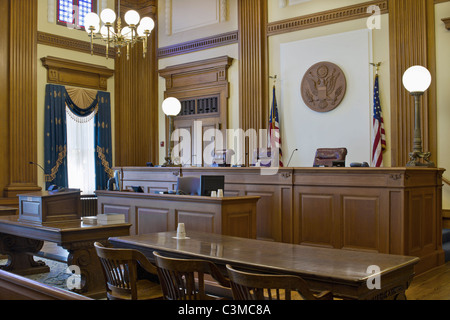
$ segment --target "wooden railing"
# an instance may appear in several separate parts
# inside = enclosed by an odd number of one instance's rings
[[[450,180],[446,179],[447,178],[442,177],[442,181],[448,185],[450,185]]]

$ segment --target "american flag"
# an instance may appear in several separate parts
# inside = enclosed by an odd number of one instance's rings
[[[372,162],[372,167],[382,167],[383,159],[383,153],[386,149],[386,143],[385,134],[384,123],[380,101],[379,94],[379,88],[378,73],[375,77],[374,94],[374,106],[373,129],[373,139]]]
[[[275,150],[278,149],[278,157],[273,158],[275,159],[278,158],[279,162],[279,167],[283,167],[282,157],[281,140],[278,110],[276,98],[276,91],[274,85],[273,90],[273,99],[272,106],[270,114],[269,126],[270,144],[273,154],[277,155]]]

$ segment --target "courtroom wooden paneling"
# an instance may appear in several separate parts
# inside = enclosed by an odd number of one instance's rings
[[[0,21],[0,41],[2,44],[0,47],[0,88],[7,88],[9,79],[8,67],[9,59],[9,45],[4,44],[8,44],[9,34],[9,14],[2,14]],[[0,152],[0,198],[3,198],[3,188],[9,184],[9,152]],[[0,117],[0,145],[9,150],[9,117],[5,116]],[[6,116],[9,112],[9,92],[6,90],[0,90],[0,113]],[[9,12],[9,1],[0,1],[0,12],[7,13]],[[2,202],[2,199],[0,199],[0,204],[6,205]]]
[[[259,130],[267,128],[269,113],[268,86],[269,76],[268,72],[267,33],[266,29],[267,23],[267,1],[241,0],[238,3],[239,45],[239,93],[239,115],[240,123],[239,127],[245,131],[249,129]],[[244,164],[249,164],[249,160],[247,157]]]
[[[441,233],[441,206],[442,170],[433,169],[391,168],[386,169],[362,170],[345,169],[337,170],[330,168],[330,170],[294,170],[294,243],[331,246],[339,249],[366,250],[383,253],[418,256],[422,260],[416,268],[418,273],[443,263],[443,257]],[[333,234],[330,244],[326,242],[331,239],[325,236],[324,227]],[[316,203],[308,205],[308,201],[304,205],[305,200],[315,199]],[[314,234],[316,242],[310,240]],[[319,219],[315,216],[319,212]]]
[[[2,1],[5,10],[9,13],[8,37],[3,39],[2,46],[8,47],[7,65],[7,86],[4,87],[7,97],[8,112],[4,113],[9,117],[8,126],[9,130],[8,134],[9,140],[8,147],[9,161],[8,165],[9,171],[9,179],[8,184],[4,189],[4,197],[14,197],[20,193],[41,190],[37,185],[37,166],[28,165],[30,161],[36,162],[37,158],[37,67],[37,46],[36,42],[37,24],[37,0],[24,0],[22,1]]]
[[[158,96],[157,53],[158,34],[157,1],[140,1],[121,1],[121,11],[122,15],[130,9],[137,10],[142,17],[149,16],[155,21],[155,27],[148,40],[148,50],[145,58],[143,58],[143,51],[141,42],[130,49],[130,56],[127,60],[126,48],[122,49],[120,56],[116,55],[115,64],[115,154],[115,164],[119,166],[143,166],[148,162],[158,163],[159,155],[159,123],[158,118],[159,113]]]
[[[270,175],[259,175],[260,171],[254,168],[182,168],[182,176],[217,175],[225,175],[225,187],[224,194],[227,196],[259,196],[260,198],[257,204],[258,217],[257,222],[257,238],[266,240],[282,242],[291,242],[292,232],[292,224],[283,224],[283,222],[289,220],[291,212],[292,194],[292,176],[289,169],[287,170],[282,169],[274,176]]]
[[[257,206],[257,238],[272,241],[342,249],[417,256],[422,259],[415,270],[420,273],[444,262],[442,246],[442,177],[443,169],[421,168],[282,168],[275,175],[265,176],[259,168],[122,168],[124,185],[146,186],[159,183],[164,187],[175,188],[177,176],[225,175],[225,195],[231,196],[255,195],[260,196]]]
[[[96,191],[98,199],[98,212],[105,213],[120,213],[125,214],[127,223],[132,224],[130,234],[141,234],[176,230],[179,223],[184,223],[187,231],[194,231],[214,233],[251,238],[256,238],[256,203],[259,197],[234,197],[218,198],[177,195],[141,194],[130,192],[120,192]]]
[[[409,160],[408,154],[412,151],[414,126],[414,100],[403,86],[402,81],[403,74],[410,66],[421,65],[429,69],[433,79],[436,79],[435,15],[435,6],[434,1],[422,0],[413,1],[405,0],[389,0],[389,38],[391,79],[390,83],[391,127],[391,151],[392,157],[391,166],[404,166]],[[437,135],[436,84],[434,80],[422,99],[421,117],[422,121],[421,126],[422,131],[423,149],[432,153],[432,161],[437,164]]]

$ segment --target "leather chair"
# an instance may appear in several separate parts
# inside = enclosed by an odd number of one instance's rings
[[[178,177],[177,184],[177,192],[178,194],[189,195],[201,195],[200,184],[200,178],[198,177]]]
[[[270,148],[257,148],[253,150],[252,166],[269,167],[273,166],[272,165],[273,158],[272,149]]]
[[[316,152],[313,165],[315,167],[323,166],[327,167],[331,167],[335,166],[339,162],[345,166],[345,162],[347,154],[348,153],[346,148],[319,148]]]
[[[301,277],[289,275],[271,275],[250,273],[236,270],[229,265],[226,265],[230,281],[233,297],[236,300],[298,300],[294,298],[301,298],[305,300],[333,300],[332,292],[324,291],[315,295],[309,288],[307,283]]]
[[[205,287],[205,275],[211,275],[214,280],[221,286],[226,288],[230,287],[229,281],[222,274],[214,263],[205,260],[183,259],[178,259],[161,256],[158,252],[153,252],[165,300],[219,300],[222,298],[207,294]]]
[[[97,241],[94,246],[101,263],[105,281],[108,300],[145,300],[162,299],[162,292],[161,287],[158,282],[157,270],[142,253],[136,250],[128,249],[107,248]]]

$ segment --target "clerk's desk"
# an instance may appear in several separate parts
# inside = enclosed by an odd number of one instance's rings
[[[229,197],[244,196],[260,196],[257,206],[257,239],[296,244],[318,246],[339,249],[361,250],[366,251],[419,257],[420,261],[415,269],[418,274],[446,262],[442,248],[442,175],[445,169],[400,167],[386,168],[282,168],[271,174],[255,167],[229,168],[204,168],[194,167],[172,168],[122,167],[113,169],[122,171],[122,189],[127,189],[133,186],[140,186],[148,193],[175,189],[178,176],[225,175],[224,194]]]
[[[187,230],[200,231],[247,238],[256,238],[256,223],[257,217],[256,204],[260,197],[256,196],[213,197],[167,194],[157,194],[110,191],[96,191],[99,213],[116,213],[125,214],[126,221],[132,225],[130,234],[141,234],[176,230],[179,223],[184,223]]]

